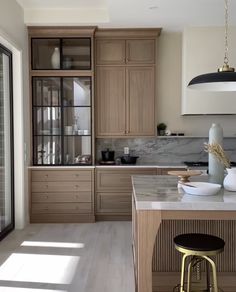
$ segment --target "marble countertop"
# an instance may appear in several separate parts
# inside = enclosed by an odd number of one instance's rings
[[[141,164],[136,164],[134,165],[130,164],[124,165],[126,164],[116,165],[99,165],[99,164],[87,166],[86,165],[64,166],[30,166],[27,168],[32,169],[55,169],[53,170],[62,169],[60,170],[67,169],[72,169],[70,170],[78,169],[95,168],[184,168],[182,169],[186,168],[186,165],[185,164],[177,163],[139,163]]]
[[[136,209],[141,210],[201,210],[236,211],[236,192],[231,192],[221,189],[216,195],[212,196],[195,196],[186,194],[181,188],[177,189],[177,184],[178,178],[166,175],[164,176],[148,176],[132,176],[133,189],[133,193],[135,198]],[[203,179],[199,177],[199,182]]]
[[[156,162],[150,163],[152,162],[147,162],[145,163],[138,163],[134,165],[130,164],[112,165],[96,165],[96,167],[101,168],[107,167],[105,168],[186,168],[186,165],[182,163],[160,163]]]

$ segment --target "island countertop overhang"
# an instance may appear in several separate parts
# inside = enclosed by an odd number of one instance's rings
[[[177,211],[207,211],[205,210],[214,211],[236,211],[236,192],[231,192],[227,191],[222,188],[219,193],[213,196],[199,196],[187,195],[181,188],[177,188],[177,184],[178,178],[170,176],[147,175],[143,176],[132,176],[133,193],[135,204],[136,210],[144,210]]]

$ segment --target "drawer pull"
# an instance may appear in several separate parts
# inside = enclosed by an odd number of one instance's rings
[[[75,195],[75,198],[78,199],[80,197],[77,195]]]
[[[48,199],[49,198],[48,195],[45,195],[45,198]]]
[[[48,189],[48,185],[46,185],[47,190]]]
[[[48,174],[45,174],[45,177],[48,178]]]
[[[79,174],[75,174],[76,177],[79,177]]]
[[[48,208],[46,208],[43,210],[48,211]]]
[[[79,185],[74,186],[78,189],[79,187]]]

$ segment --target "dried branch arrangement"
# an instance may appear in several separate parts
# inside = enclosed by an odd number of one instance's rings
[[[225,168],[230,168],[230,161],[225,152],[220,144],[216,143],[204,143],[204,150],[209,153],[213,154],[218,160],[219,162],[223,164]]]

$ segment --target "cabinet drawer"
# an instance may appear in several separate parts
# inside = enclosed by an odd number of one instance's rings
[[[92,186],[91,182],[32,182],[32,192],[64,192],[85,191],[92,191]]]
[[[153,169],[140,169],[130,170],[124,169],[126,170],[98,170],[96,176],[96,181],[97,191],[106,191],[111,190],[115,192],[118,190],[124,190],[131,191],[132,189],[131,175],[155,175],[157,170]]]
[[[90,170],[67,170],[63,171],[59,170],[33,170],[32,173],[32,180],[33,182],[56,181],[60,182],[63,181],[91,181],[92,179],[92,171]]]
[[[50,203],[59,202],[92,202],[92,193],[90,192],[80,192],[66,193],[62,193],[59,192],[55,193],[32,193],[32,202],[34,203],[38,203],[42,202],[42,203],[46,202]]]
[[[96,208],[96,213],[116,213],[121,214],[119,213],[126,214],[131,214],[132,204],[132,195],[129,191],[129,193],[97,193]]]
[[[52,203],[54,204],[46,203],[34,203],[32,204],[32,208],[31,210],[32,214],[51,214],[55,213],[60,214],[65,214],[70,213],[68,214],[87,213],[91,213],[92,211],[92,207],[91,203]]]

